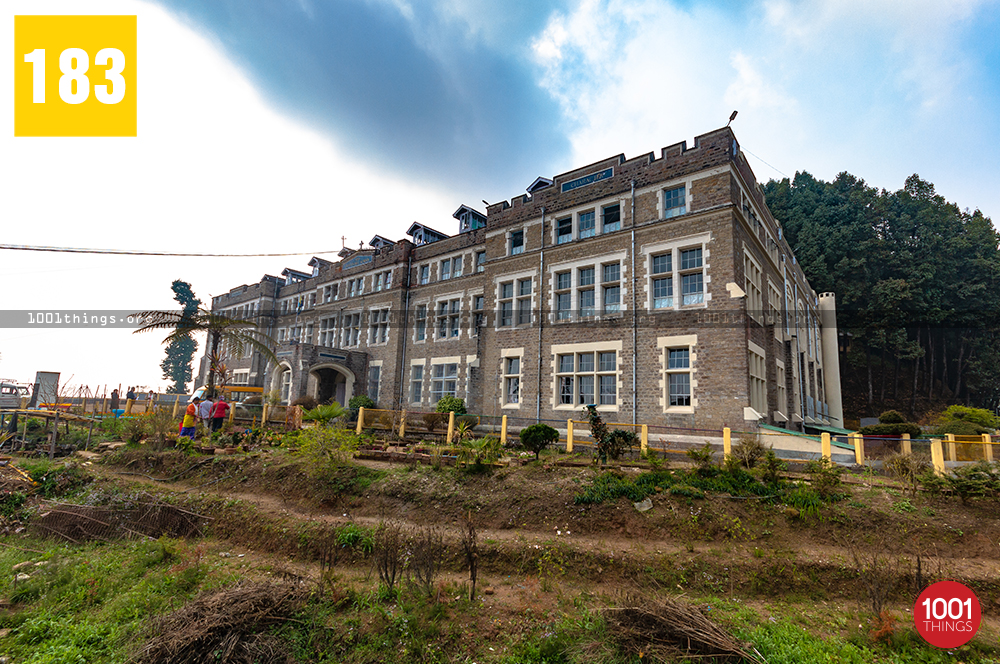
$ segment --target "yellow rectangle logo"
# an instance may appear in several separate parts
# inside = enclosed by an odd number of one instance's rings
[[[137,136],[136,69],[137,43],[137,16],[15,16],[14,135],[19,136]]]

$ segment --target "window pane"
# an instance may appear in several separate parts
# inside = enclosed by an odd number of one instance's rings
[[[512,323],[513,303],[511,301],[501,302],[500,309],[500,326],[510,326]]]
[[[574,380],[572,376],[560,377],[560,404],[566,404],[573,405],[573,382]]]
[[[654,256],[652,262],[652,274],[658,274],[666,273],[672,271],[672,254],[663,254],[665,255]]]
[[[531,294],[531,288],[532,284],[531,279],[525,279],[519,281],[519,296],[527,296]]]
[[[681,253],[681,269],[684,270],[698,268],[702,266],[702,248],[697,248],[695,249],[683,250]]]
[[[616,263],[603,266],[603,282],[618,281],[620,280],[620,265],[617,263]]]
[[[616,312],[620,310],[620,287],[616,286],[612,287],[606,287],[604,290],[604,309],[608,312]]]
[[[518,325],[526,325],[531,323],[531,303],[529,299],[518,300]]]
[[[595,272],[594,268],[584,268],[579,270],[579,286],[594,285]]]
[[[600,404],[605,405],[614,405],[616,402],[616,376],[600,376]]]
[[[511,358],[507,358],[507,374],[519,374],[520,372],[519,366],[520,358],[516,357]]]
[[[570,316],[571,297],[569,293],[557,294],[557,316],[559,320],[568,319]]]
[[[581,213],[578,218],[579,224],[579,238],[593,237],[595,233],[595,213],[591,211],[589,212]]]
[[[578,355],[578,364],[579,362],[578,371],[581,372],[594,372],[594,357],[593,353],[582,353]]]
[[[561,290],[567,289],[571,287],[571,273],[566,272],[564,273],[560,273],[556,275],[556,289]]]
[[[579,404],[595,404],[594,393],[594,376],[578,376],[579,393]]]
[[[524,247],[524,240],[523,231],[515,231],[511,233],[511,255],[523,253]]]
[[[515,404],[519,403],[519,377],[506,378],[506,403]]]
[[[672,284],[672,278],[664,278],[662,279],[655,279],[653,283],[654,308],[668,308],[673,306],[673,302],[672,297],[673,293]]]
[[[684,369],[689,368],[689,349],[671,349],[669,352],[668,369]]]
[[[501,298],[505,299],[513,297],[513,282],[501,284]]]
[[[698,274],[686,275],[682,275],[682,292],[684,305],[704,303],[703,286],[703,275],[699,272]]]
[[[557,244],[561,244],[570,241],[572,238],[572,217],[568,217],[563,219],[557,220]]]
[[[686,205],[685,194],[685,187],[681,186],[664,192],[664,202],[665,218],[670,218],[684,213]]]
[[[574,369],[574,355],[559,355],[559,373],[572,373]]]
[[[594,290],[587,290],[579,292],[580,304],[580,315],[585,317],[588,316],[593,316],[595,313],[595,309]]]
[[[604,207],[603,209],[603,231],[607,232],[619,230],[620,226],[620,205],[616,204]]]
[[[616,352],[602,352],[600,355],[600,371],[616,371]]]
[[[691,406],[690,393],[690,379],[689,374],[685,373],[669,374],[669,406]]]
[[[473,309],[476,310],[482,310],[484,305],[484,296],[478,295],[474,296]]]

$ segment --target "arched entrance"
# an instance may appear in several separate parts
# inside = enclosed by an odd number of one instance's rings
[[[307,393],[321,403],[335,401],[345,407],[353,395],[353,388],[355,381],[355,375],[348,369],[338,364],[322,364],[311,368],[309,372]]]

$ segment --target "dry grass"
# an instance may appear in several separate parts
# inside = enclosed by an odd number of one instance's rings
[[[147,642],[134,653],[130,662],[146,664],[194,664],[209,661],[219,664],[251,664],[255,662],[289,662],[293,661],[274,638],[263,633],[268,627],[289,621],[309,596],[309,591],[299,586],[254,584],[203,594],[178,610],[153,622]]]

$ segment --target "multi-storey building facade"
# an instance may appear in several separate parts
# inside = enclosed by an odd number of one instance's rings
[[[230,382],[278,390],[285,403],[303,394],[344,403],[354,394],[369,394],[381,407],[428,411],[445,394],[466,399],[470,413],[563,420],[577,416],[582,405],[595,404],[609,419],[690,428],[742,426],[749,420],[792,427],[842,425],[834,294],[817,295],[811,288],[775,220],[732,131],[728,127],[697,137],[693,146],[680,143],[630,160],[619,155],[551,178],[537,178],[524,195],[488,206],[486,215],[464,205],[455,212],[461,231],[453,237],[416,223],[400,241],[375,236],[366,248],[343,250],[337,263],[312,258],[309,273],[289,269],[213,299],[213,310],[252,319],[276,341],[277,366],[256,354],[226,358]]]

